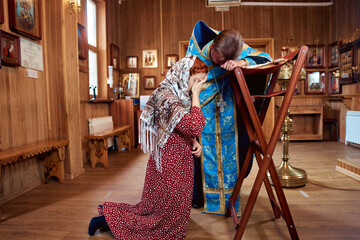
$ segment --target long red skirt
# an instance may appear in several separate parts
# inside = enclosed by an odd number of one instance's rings
[[[161,172],[157,170],[155,161],[151,154],[147,167],[144,187],[141,202],[135,205],[123,203],[105,202],[102,209],[98,208],[99,214],[104,215],[113,235],[117,239],[124,239],[128,240],[135,239],[184,239],[190,215],[193,186],[193,158],[191,152],[191,137],[199,136],[205,124],[205,120],[200,109],[192,106],[191,112],[183,117],[183,118],[177,125],[161,152]]]

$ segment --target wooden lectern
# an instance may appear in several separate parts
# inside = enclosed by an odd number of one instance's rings
[[[263,181],[276,219],[283,217],[287,225],[290,235],[292,239],[299,239],[282,187],[280,183],[272,157],[283,123],[288,111],[300,74],[302,68],[305,62],[308,48],[304,45],[300,49],[284,57],[284,59],[278,62],[264,65],[254,68],[234,69],[235,80],[231,82],[235,98],[238,111],[248,134],[250,140],[250,144],[242,168],[232,195],[229,200],[229,205],[226,216],[232,215],[236,228],[236,233],[233,239],[241,239],[244,232]],[[249,165],[254,154],[259,167],[259,169],[250,194],[242,215],[239,222],[235,208],[235,204]],[[280,95],[284,96],[269,142],[266,141],[262,126],[271,98]],[[274,92],[275,85],[280,71],[281,66],[296,59],[291,78],[286,91]],[[257,79],[267,79],[268,83],[268,87],[265,95],[250,95],[248,85],[253,83]],[[267,170],[269,171],[272,181],[280,206],[278,204],[276,200],[269,180],[267,177]],[[260,106],[258,100],[255,108],[255,99],[262,99]],[[251,78],[252,82],[247,82],[247,78]]]

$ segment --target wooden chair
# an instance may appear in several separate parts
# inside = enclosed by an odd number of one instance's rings
[[[250,145],[234,190],[232,195],[229,200],[229,205],[226,216],[232,216],[235,223],[236,231],[234,239],[241,239],[245,230],[247,224],[263,182],[264,182],[269,199],[274,212],[275,218],[283,217],[286,223],[292,239],[299,239],[282,187],[280,183],[272,157],[282,126],[284,120],[288,112],[291,100],[294,94],[298,79],[302,68],[306,59],[308,48],[305,45],[298,50],[284,57],[284,61],[250,69],[244,68],[245,69],[236,68],[234,71],[236,80],[231,82],[237,105],[238,111],[248,134],[250,141]],[[259,169],[250,194],[242,215],[239,222],[235,208],[235,204],[247,171],[248,166],[254,154],[259,167]],[[262,126],[271,98],[272,96],[284,95],[284,96],[269,142],[266,141]],[[296,62],[286,91],[274,92],[275,85],[280,71],[281,66],[295,59]],[[251,96],[248,87],[246,80],[249,76],[253,79],[268,77],[268,89],[266,95],[256,95]],[[267,171],[269,171],[272,181],[280,206],[278,204],[276,200],[269,180],[267,177]],[[263,99],[260,105],[259,114],[257,112],[254,103],[256,99]]]

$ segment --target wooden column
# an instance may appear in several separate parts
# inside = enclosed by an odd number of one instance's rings
[[[61,18],[61,40],[62,48],[63,80],[65,107],[65,117],[63,118],[65,122],[67,134],[69,141],[68,155],[65,162],[65,178],[72,178],[84,172],[81,147],[80,114],[80,92],[79,73],[78,68],[79,64],[77,42],[77,12],[70,14],[67,1],[64,1],[63,4]]]

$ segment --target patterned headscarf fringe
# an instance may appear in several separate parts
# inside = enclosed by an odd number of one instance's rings
[[[190,111],[191,103],[191,99],[187,91],[190,74],[190,69],[195,62],[196,56],[190,55],[177,62],[168,72],[165,79],[155,91],[151,95],[143,110],[139,120],[139,142],[144,153],[151,153],[156,163],[156,169],[162,173],[161,160],[161,155],[162,149],[176,126],[186,114]]]

